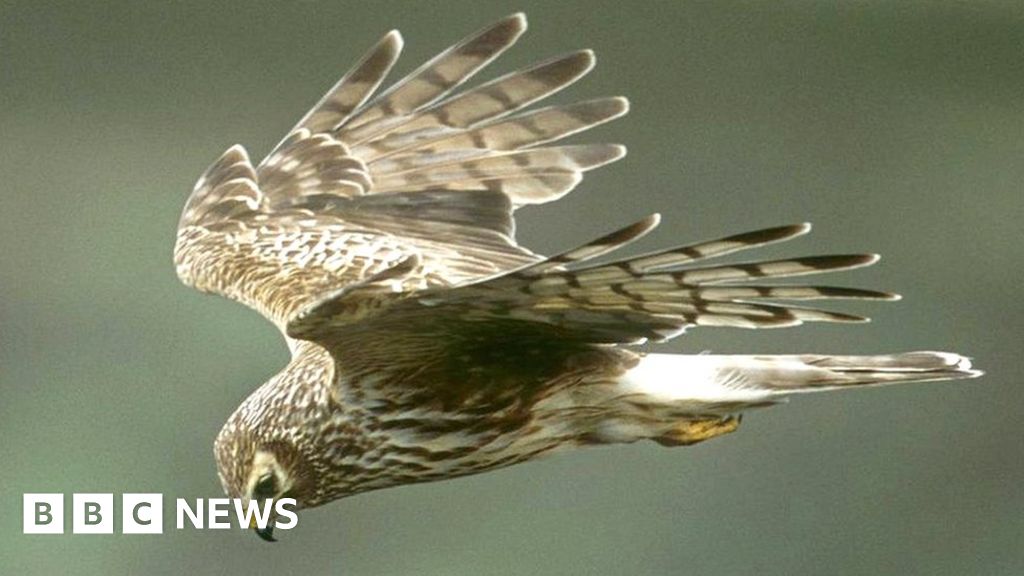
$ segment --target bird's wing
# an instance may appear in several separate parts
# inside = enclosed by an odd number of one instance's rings
[[[812,285],[769,285],[761,281],[850,269],[875,263],[877,255],[831,255],[758,262],[710,264],[709,259],[803,235],[811,228],[806,224],[773,228],[611,261],[594,261],[644,235],[658,224],[656,215],[580,247],[490,278],[459,286],[408,292],[396,286],[417,264],[411,259],[357,285],[349,286],[303,309],[286,325],[289,337],[315,341],[334,351],[344,351],[346,370],[390,366],[397,370],[411,367],[400,360],[412,350],[417,363],[428,357],[443,366],[461,365],[469,350],[510,352],[520,363],[529,357],[516,354],[523,346],[615,344],[632,344],[672,338],[691,326],[762,328],[791,326],[807,322],[861,322],[865,317],[784,304],[777,301],[832,299],[895,299],[896,295],[860,289]]]
[[[527,107],[573,83],[591,69],[595,60],[589,51],[574,52],[498,78],[467,90],[461,85],[512,45],[526,28],[525,18],[518,14],[506,18],[451,47],[373,98],[402,48],[400,34],[389,32],[313,108],[258,166],[252,165],[243,147],[233,146],[201,176],[186,205],[179,226],[175,257],[178,274],[187,284],[236,299],[261,311],[281,326],[295,311],[328,292],[379,272],[414,254],[419,265],[405,279],[408,288],[452,285],[517,267],[540,258],[515,243],[512,213],[516,207],[553,201],[574,188],[585,171],[623,157],[623,147],[605,144],[551,145],[555,141],[623,115],[629,106],[624,98],[607,98],[525,111]]]

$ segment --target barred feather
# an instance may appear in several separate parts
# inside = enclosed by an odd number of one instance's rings
[[[380,192],[390,192],[429,188],[454,183],[470,181],[478,182],[499,177],[565,175],[588,171],[619,159],[626,153],[622,146],[595,144],[542,148],[490,155],[482,159],[450,163],[442,162],[394,174],[377,174],[376,189]]]
[[[467,159],[494,151],[510,151],[548,143],[594,127],[628,113],[628,101],[620,96],[540,109],[482,125],[468,130],[426,139],[404,146],[397,142],[380,141],[354,147],[354,152],[372,163],[374,170],[383,173],[400,171],[430,163],[428,159],[462,155]]]
[[[383,309],[401,303],[392,313],[400,315],[411,306],[426,305],[438,313],[467,317],[486,316],[555,325],[586,340],[611,343],[631,343],[672,338],[690,326],[719,326],[749,328],[769,328],[793,326],[808,322],[862,322],[868,319],[856,315],[765,301],[769,299],[800,299],[863,298],[892,301],[894,294],[855,289],[806,286],[718,286],[726,283],[846,270],[875,263],[876,255],[822,256],[728,265],[705,265],[705,261],[740,251],[798,237],[810,231],[807,224],[772,228],[603,263],[592,263],[595,259],[635,241],[658,225],[656,214],[582,246],[491,279],[451,289],[384,297]],[[288,327],[292,336],[315,339],[317,331],[331,332],[331,320],[316,318],[316,329],[309,329],[315,312],[308,310]],[[345,305],[318,303],[319,309],[344,310]],[[339,326],[352,320],[338,317]]]
[[[514,44],[527,27],[525,16],[520,13],[505,18],[483,29],[444,51],[392,86],[359,112],[340,135],[343,139],[353,141],[358,139],[348,137],[355,129],[413,113],[438,100],[465,82]]]
[[[516,277],[536,277],[553,270],[561,269],[570,264],[581,261],[594,259],[625,246],[640,239],[657,227],[660,222],[660,214],[653,214],[631,225],[605,235],[579,247],[546,258],[540,262],[534,263],[521,270],[515,272]]]
[[[558,57],[466,89],[462,86],[516,42],[526,28],[525,16],[516,13],[465,38],[374,96],[399,56],[404,41],[396,31],[388,32],[303,118],[255,169],[240,146],[233,147],[201,177],[182,215],[175,258],[183,281],[240,300],[266,314],[281,326],[301,306],[322,295],[324,284],[349,282],[386,267],[398,249],[423,257],[421,285],[445,285],[487,276],[538,259],[512,239],[511,211],[522,205],[547,202],[565,195],[581,181],[584,172],[623,157],[623,147],[603,144],[548,145],[622,115],[629,108],[624,98],[606,98],[533,110],[525,108],[573,83],[593,68],[593,53],[581,51]],[[348,200],[370,195],[395,196],[394,203],[356,204]],[[259,282],[244,281],[252,268],[263,268],[273,261],[280,274],[261,273]],[[354,244],[389,247],[376,256]],[[421,200],[409,201],[411,193],[423,193]],[[359,265],[342,266],[355,258]]]
[[[792,326],[811,321],[828,322],[861,322],[867,319],[855,315],[774,303],[751,303],[747,299],[804,299],[859,298],[893,300],[896,295],[858,289],[804,286],[713,287],[708,284],[775,278],[844,270],[869,265],[878,260],[874,255],[819,256],[775,261],[713,266],[701,265],[704,261],[740,251],[801,236],[811,230],[808,224],[772,228],[600,264],[586,263],[642,236],[656,225],[657,217],[649,218],[576,249],[545,260],[491,281],[492,288],[527,295],[518,305],[524,309],[540,312],[578,307],[620,316],[625,340],[637,337],[663,339],[674,336],[690,325],[758,328]]]
[[[553,94],[568,86],[590,71],[594,64],[593,52],[580,51],[547,61],[521,71],[509,74],[457,95],[407,117],[393,117],[387,121],[356,124],[350,128],[344,127],[338,131],[339,138],[354,145],[386,139],[404,143],[440,134],[447,130],[464,129],[484,121],[499,118]]]
[[[399,32],[392,31],[383,36],[353,68],[342,77],[298,123],[290,133],[304,129],[311,133],[330,132],[342,124],[368,99],[384,80],[401,53],[403,42]]]
[[[257,177],[244,148],[236,144],[223,153],[199,178],[185,206],[179,223],[179,227],[195,223],[214,221],[250,211],[259,205],[262,200],[261,192],[256,184]]]

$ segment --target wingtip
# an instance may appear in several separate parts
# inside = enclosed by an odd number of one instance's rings
[[[617,111],[616,116],[621,116],[627,114],[630,110],[631,105],[629,99],[624,96],[616,96],[611,99],[620,107]]]
[[[772,232],[778,235],[780,239],[790,239],[806,235],[812,230],[812,225],[806,221],[801,223],[791,224],[768,229],[765,231]]]
[[[502,18],[473,35],[471,38],[475,38],[488,37],[492,43],[498,41],[507,48],[516,42],[521,35],[527,30],[528,26],[526,15],[522,12],[518,12]]]
[[[810,231],[810,225],[806,223],[800,224],[786,225],[762,229],[735,235],[729,238],[730,239],[754,245],[759,245],[778,242],[787,241],[806,234]]]
[[[881,258],[879,254],[872,253],[860,254],[839,255],[834,258],[843,261],[842,269],[847,270],[855,269],[872,266],[878,262]]]
[[[793,224],[765,230],[776,235],[778,240],[787,240],[803,236],[811,232],[812,228],[811,224],[807,222]]]
[[[579,70],[578,77],[581,77],[587,74],[593,69],[596,64],[596,53],[591,49],[584,49],[566,54],[562,59],[567,60],[578,61]]]
[[[404,45],[404,39],[400,31],[396,29],[392,29],[383,36],[381,43],[389,45],[395,50],[397,51],[402,49]]]
[[[527,30],[528,26],[528,20],[526,14],[521,11],[509,15],[500,21],[499,23],[507,23],[516,27],[521,32]]]
[[[660,213],[655,212],[612,234],[616,238],[625,237],[630,239],[630,241],[638,239],[646,235],[659,225],[661,220]]]
[[[228,148],[222,156],[224,158],[232,156],[238,156],[240,160],[249,161],[248,153],[245,147],[241,143],[236,143]]]

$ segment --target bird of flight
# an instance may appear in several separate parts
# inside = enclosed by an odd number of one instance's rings
[[[544,107],[531,106],[587,75],[595,62],[591,51],[573,52],[468,88],[462,85],[514,44],[527,27],[525,17],[517,13],[473,34],[383,90],[378,90],[403,48],[399,32],[387,33],[298,123],[261,163],[253,164],[242,146],[231,146],[198,180],[180,219],[174,256],[178,276],[188,285],[233,299],[259,311],[281,329],[293,356],[286,367],[252,393],[229,418],[214,443],[219,475],[228,496],[260,501],[291,496],[303,509],[369,490],[483,472],[567,448],[648,440],[667,446],[689,445],[735,430],[744,409],[771,405],[791,395],[869,385],[965,378],[980,375],[963,356],[940,352],[914,352],[871,356],[789,355],[679,355],[643,353],[635,345],[674,338],[690,327],[776,328],[811,322],[861,322],[865,318],[786,302],[835,299],[895,300],[889,293],[816,284],[776,284],[775,279],[847,270],[873,264],[878,257],[857,253],[723,264],[719,257],[802,236],[810,225],[781,226],[624,258],[618,251],[658,225],[657,214],[555,256],[544,257],[516,244],[513,214],[518,207],[556,201],[575,187],[587,171],[622,158],[624,147],[606,144],[560,144],[560,140],[626,114],[627,100],[618,96]],[[272,523],[258,534],[272,540]]]

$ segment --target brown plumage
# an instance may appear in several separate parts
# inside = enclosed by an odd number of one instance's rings
[[[220,475],[228,495],[249,499],[293,497],[305,508],[367,490],[469,474],[521,462],[566,447],[649,439],[669,446],[686,445],[735,430],[741,409],[772,404],[788,394],[852,386],[977,376],[966,359],[953,354],[925,352],[879,356],[675,356],[639,353],[628,346],[675,337],[689,326],[782,327],[809,321],[859,322],[858,316],[778,303],[782,301],[848,298],[890,300],[895,295],[867,290],[810,285],[771,285],[771,279],[857,268],[875,263],[874,255],[838,255],[719,265],[714,258],[806,234],[809,225],[783,226],[626,258],[608,256],[656,227],[656,215],[572,250],[545,259],[515,244],[512,214],[517,207],[557,200],[578,184],[585,172],[623,157],[623,147],[604,144],[562,145],[557,141],[627,113],[624,97],[524,110],[588,73],[594,61],[590,51],[574,52],[465,90],[461,85],[515,42],[527,26],[523,15],[512,15],[460,42],[374,97],[403,45],[398,32],[388,33],[296,126],[257,167],[241,146],[232,146],[201,176],[183,211],[174,255],[178,274],[186,284],[240,301],[264,314],[282,330],[292,351],[292,362],[244,401],[226,423],[214,446]]]

